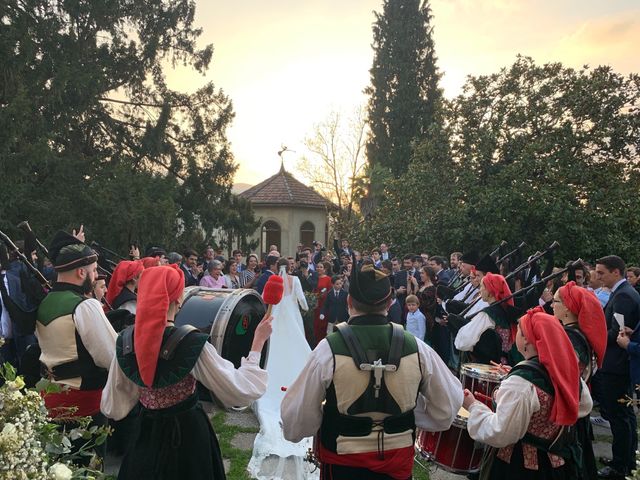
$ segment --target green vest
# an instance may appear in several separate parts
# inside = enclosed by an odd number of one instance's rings
[[[57,382],[82,390],[93,390],[101,388],[106,384],[107,370],[97,366],[84,345],[81,338],[76,329],[74,319],[75,310],[86,298],[71,290],[51,291],[41,303],[38,309],[36,329],[39,344],[41,351],[40,360],[46,370],[45,375]]]
[[[403,331],[403,343],[397,370],[384,372],[378,397],[375,393],[373,371],[364,371],[357,367],[341,332],[335,332],[326,338],[334,357],[334,375],[327,392],[320,432],[320,436],[323,447],[338,454],[352,454],[375,452],[382,454],[386,450],[413,446],[415,429],[414,410],[422,378],[422,371],[415,336]],[[349,324],[369,363],[380,360],[387,365],[391,345],[392,327],[384,316],[369,315],[351,318]]]

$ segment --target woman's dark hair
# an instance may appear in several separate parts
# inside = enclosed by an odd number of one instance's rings
[[[225,274],[229,274],[230,272],[230,268],[232,264],[236,264],[237,266],[237,261],[233,259],[230,259],[226,261],[224,271]]]
[[[436,278],[436,274],[433,268],[428,266],[423,266],[421,270],[425,273],[434,285],[435,285],[437,280]]]
[[[289,263],[288,259],[284,257],[282,257],[278,260],[277,264],[278,270],[283,266],[287,266],[288,268]]]

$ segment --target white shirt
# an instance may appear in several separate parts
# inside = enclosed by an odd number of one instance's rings
[[[289,441],[298,442],[304,438],[314,436],[319,430],[322,420],[322,405],[326,396],[326,391],[332,381],[334,366],[333,354],[327,340],[323,339],[311,354],[309,359],[298,377],[288,389],[281,404],[281,414],[284,437]],[[462,404],[463,390],[459,380],[455,378],[436,352],[422,341],[417,338],[418,351],[423,377],[419,392],[417,405],[414,411],[417,426],[428,431],[443,431],[449,428],[456,416]]]
[[[496,411],[492,412],[487,405],[477,401],[469,405],[469,416],[467,424],[467,430],[473,439],[497,448],[501,448],[514,444],[523,437],[527,430],[532,415],[540,409],[539,399],[533,384],[518,375],[513,375],[502,381],[496,395]],[[579,419],[587,415],[591,410],[593,405],[589,390],[585,383],[581,380],[582,388],[578,415]]]
[[[484,332],[489,329],[495,329],[495,322],[484,311],[476,315],[471,321],[458,330],[454,343],[456,348],[461,351],[472,351],[475,346]]]
[[[613,294],[613,293],[620,285],[626,281],[626,278],[621,278],[620,280],[615,283],[611,289],[611,293]]]
[[[268,375],[259,365],[261,353],[251,351],[247,358],[242,358],[240,368],[236,369],[232,363],[220,356],[213,345],[207,342],[204,347],[191,373],[195,379],[214,392],[218,399],[228,406],[246,406],[265,393]],[[102,413],[108,417],[117,420],[124,418],[137,403],[140,395],[140,387],[131,381],[122,371],[116,358],[113,358],[108,378],[102,393],[101,406]]]

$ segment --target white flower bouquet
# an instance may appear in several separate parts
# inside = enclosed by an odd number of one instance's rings
[[[32,479],[53,480],[66,480],[84,478],[102,479],[109,478],[93,468],[75,466],[72,461],[82,456],[90,455],[89,451],[96,445],[103,443],[110,432],[108,428],[88,427],[91,418],[82,418],[78,424],[74,417],[75,427],[69,430],[51,422],[43,400],[38,391],[54,391],[60,388],[46,382],[38,385],[37,389],[26,389],[23,379],[16,375],[15,369],[6,362],[0,369],[0,456],[0,480],[28,480]],[[87,440],[78,450],[72,453],[72,441],[82,438]]]

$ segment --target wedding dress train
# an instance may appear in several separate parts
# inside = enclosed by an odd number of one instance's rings
[[[317,479],[319,474],[314,465],[305,461],[307,450],[312,447],[312,438],[307,438],[296,444],[285,440],[282,432],[280,414],[280,405],[285,393],[282,387],[286,387],[294,381],[304,366],[310,353],[310,349],[306,340],[300,308],[309,309],[298,278],[288,275],[282,266],[280,273],[285,285],[283,298],[273,309],[273,330],[270,339],[269,352],[266,368],[269,374],[267,392],[253,404],[253,408],[260,424],[260,430],[254,442],[253,454],[248,467],[251,476],[260,480],[283,479]]]

